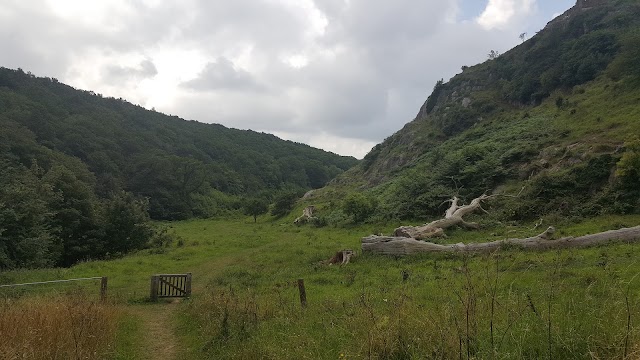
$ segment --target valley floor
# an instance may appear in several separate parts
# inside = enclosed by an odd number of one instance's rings
[[[345,266],[329,266],[326,261],[339,249],[359,249],[360,237],[375,233],[389,233],[396,224],[333,228],[295,227],[288,220],[265,219],[255,224],[250,218],[201,220],[166,224],[180,239],[166,249],[145,251],[116,260],[81,263],[71,268],[7,272],[0,274],[0,284],[90,276],[109,276],[109,299],[117,324],[108,344],[92,358],[139,359],[337,359],[480,358],[513,359],[561,358],[570,359],[630,359],[640,357],[640,327],[635,324],[640,317],[640,245],[621,245],[588,249],[545,252],[521,252],[513,249],[486,256],[429,255],[397,259],[362,254]],[[193,297],[186,301],[147,303],[149,276],[156,273],[184,273],[193,273]],[[563,235],[577,235],[640,224],[640,216],[598,218],[578,224],[558,226]],[[482,230],[476,234],[454,231],[449,242],[478,241],[536,232],[529,226]],[[0,323],[8,318],[12,308],[23,306],[10,298],[48,297],[53,291],[63,295],[78,289],[49,287],[4,294]],[[296,283],[299,278],[305,279],[308,307],[301,308]],[[91,299],[98,290],[93,283],[80,289]]]

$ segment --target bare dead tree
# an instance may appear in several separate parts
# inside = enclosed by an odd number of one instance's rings
[[[418,240],[436,237],[445,237],[444,230],[454,226],[460,226],[471,229],[479,229],[479,224],[466,222],[463,217],[477,210],[481,210],[487,212],[481,207],[481,202],[492,197],[484,194],[472,200],[470,204],[466,205],[459,205],[459,197],[454,197],[450,201],[452,205],[446,210],[444,218],[436,220],[424,225],[416,227],[410,226],[403,226],[394,230],[394,235],[398,237],[404,237],[418,239]]]

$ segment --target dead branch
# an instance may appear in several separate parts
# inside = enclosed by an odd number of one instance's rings
[[[311,205],[305,208],[302,215],[294,220],[294,224],[298,224],[299,225],[304,224],[315,219],[314,214],[315,210],[315,206]]]
[[[472,200],[470,204],[461,206],[459,204],[459,199],[454,196],[451,200],[451,206],[446,210],[444,218],[436,220],[424,225],[416,227],[410,226],[403,226],[394,230],[394,236],[421,239],[446,236],[443,230],[455,226],[461,226],[473,229],[479,228],[478,224],[464,222],[463,217],[479,209],[486,212],[481,206],[482,201],[491,197],[483,193],[483,195]]]

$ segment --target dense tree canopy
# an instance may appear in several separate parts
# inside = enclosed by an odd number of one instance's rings
[[[220,125],[187,121],[136,106],[121,99],[104,98],[91,92],[77,90],[49,78],[38,78],[22,71],[0,68],[0,117],[12,128],[52,151],[77,158],[86,165],[95,178],[97,193],[104,195],[121,188],[148,199],[151,216],[157,219],[176,219],[187,218],[208,210],[202,203],[213,190],[236,196],[246,196],[265,189],[275,190],[287,188],[307,189],[321,187],[328,181],[356,163],[355,158],[343,157],[301,144],[283,140],[268,134],[224,128]],[[13,137],[8,139],[10,146],[16,141]],[[218,206],[232,206],[219,203]]]
[[[79,260],[99,258],[120,254],[147,246],[155,232],[149,225],[150,218],[167,220],[211,216],[242,207],[242,199],[261,193],[275,194],[283,189],[302,190],[319,187],[357,162],[354,158],[344,157],[261,133],[229,129],[219,125],[187,121],[136,106],[121,99],[107,98],[89,91],[80,91],[49,78],[38,78],[21,70],[0,69],[0,212],[0,268],[69,265]]]

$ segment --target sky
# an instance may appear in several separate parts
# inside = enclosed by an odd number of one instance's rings
[[[520,43],[519,34],[535,35],[549,21],[575,4],[574,0],[181,0],[3,0],[0,4],[0,66],[32,72],[37,76],[53,77],[74,87],[126,100],[144,107],[190,120],[264,132],[340,154],[362,158],[370,149],[413,119],[439,79],[447,80],[461,71],[461,67],[486,61],[490,50],[504,52]]]

